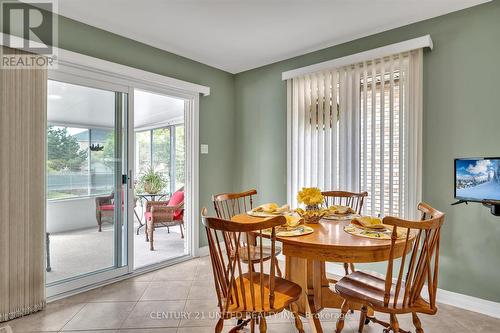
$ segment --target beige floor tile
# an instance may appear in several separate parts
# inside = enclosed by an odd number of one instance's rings
[[[155,274],[156,276],[157,271],[153,271],[153,272],[144,273],[134,277],[130,278],[129,281],[134,281],[149,282],[153,281]]]
[[[123,324],[121,329],[130,328],[143,328],[166,327],[178,327],[182,313],[186,302],[184,301],[142,301],[138,302],[133,310]]]
[[[215,301],[217,300],[217,298],[214,281],[212,280],[196,280],[193,281],[188,295],[188,299],[211,299]]]
[[[188,326],[209,326],[214,327],[218,320],[218,316],[219,310],[216,299],[210,300],[187,300],[184,310],[185,317],[181,319],[180,325],[181,327]]]
[[[119,282],[103,287],[100,293],[96,295],[89,301],[94,302],[123,301],[138,301],[142,296],[146,290],[150,283],[151,282],[134,281],[129,281],[127,280]]]
[[[491,332],[500,331],[500,319],[473,312],[461,309],[448,305],[440,304],[438,314],[442,320],[451,321],[457,321],[458,324],[471,332]],[[431,318],[427,318],[426,321],[432,320]],[[422,319],[426,316],[422,315]]]
[[[163,300],[183,300],[187,299],[191,284],[192,281],[157,281],[151,282],[145,291],[140,301]]]
[[[108,329],[104,330],[80,330],[74,332],[76,333],[114,333],[118,332],[118,330],[112,329]]]
[[[177,333],[213,333],[214,331],[214,327],[179,327],[177,331]]]
[[[267,332],[272,333],[286,333],[297,332],[296,328],[295,328],[294,324],[290,323],[275,323],[277,324],[268,323],[267,328]]]
[[[70,321],[63,328],[64,331],[71,330],[83,330],[112,329],[116,329],[120,328],[122,324],[134,307],[135,302],[108,302],[104,303],[87,303],[83,309]]]
[[[195,259],[190,261],[185,262],[175,265],[167,267],[157,271],[153,277],[153,281],[167,281],[171,280],[186,281],[190,281],[195,279],[197,270],[198,261],[199,260]]]
[[[146,329],[121,329],[116,332],[118,333],[176,333],[178,329],[174,328],[148,328]]]
[[[48,304],[46,309],[42,311],[24,317],[9,321],[3,324],[9,325],[13,330],[14,333],[23,332],[46,331],[58,331],[74,317],[84,306],[84,304],[68,304],[58,303],[56,304]]]

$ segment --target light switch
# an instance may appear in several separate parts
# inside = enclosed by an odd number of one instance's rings
[[[202,154],[208,154],[208,144],[201,144],[201,149],[200,147],[201,153]]]

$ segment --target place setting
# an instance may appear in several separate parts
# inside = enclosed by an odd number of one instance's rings
[[[314,229],[304,224],[304,218],[296,214],[295,210],[291,210],[288,204],[281,206],[275,203],[268,203],[259,206],[247,212],[247,215],[255,217],[260,217],[262,218],[278,216],[284,216],[286,220],[286,224],[275,228],[276,235],[280,237],[288,237],[305,235],[314,232]],[[261,232],[264,234],[270,235],[273,229],[265,229]]]
[[[344,231],[352,235],[373,239],[390,240],[392,236],[393,230],[392,226],[383,224],[383,220],[381,218],[368,216],[362,216],[353,218],[350,223],[344,227]],[[397,230],[397,239],[402,239],[406,237],[406,232],[403,230]]]

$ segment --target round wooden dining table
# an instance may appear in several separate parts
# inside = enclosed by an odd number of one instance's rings
[[[335,277],[328,278],[325,262],[352,263],[368,263],[388,261],[391,249],[391,240],[367,238],[350,234],[344,231],[344,227],[349,224],[351,220],[329,220],[323,219],[317,224],[306,224],[315,230],[311,234],[291,237],[283,237],[277,236],[276,240],[282,243],[282,253],[286,257],[285,278],[296,283],[302,287],[302,295],[297,304],[299,308],[299,313],[309,319],[311,332],[323,332],[319,312],[325,308],[340,308],[343,300],[334,290],[334,285],[337,281]],[[252,223],[263,218],[241,214],[233,217],[233,221]],[[397,258],[403,255],[405,243],[403,239],[395,242],[394,251],[394,257]],[[360,305],[352,304],[352,310],[360,309]]]

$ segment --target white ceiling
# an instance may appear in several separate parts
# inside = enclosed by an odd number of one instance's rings
[[[366,36],[490,1],[486,0],[284,0],[89,0],[82,1],[59,0],[59,11],[62,15],[183,56],[232,73],[236,73]]]
[[[50,80],[48,84],[48,122],[52,124],[63,125],[74,127],[85,127],[110,128],[114,127],[114,121],[115,117],[114,110],[115,96],[113,92],[76,85],[59,82]],[[137,129],[148,127],[160,127],[172,123],[176,123],[183,122],[184,112],[184,101],[180,99],[139,90],[135,90],[134,97],[134,128]]]

